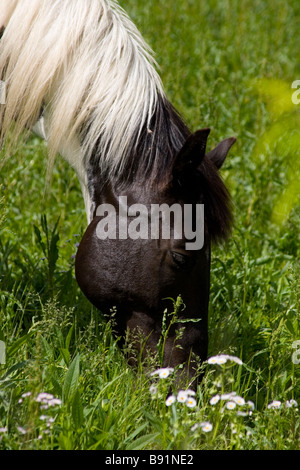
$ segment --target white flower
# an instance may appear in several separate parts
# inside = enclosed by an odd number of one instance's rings
[[[48,418],[49,417],[45,415],[41,415],[39,419],[42,420],[47,420]]]
[[[37,402],[48,403],[48,401],[53,399],[54,398],[52,394],[42,392],[42,393],[39,394],[36,399]]]
[[[281,407],[281,402],[277,400],[275,400],[268,405],[268,409],[275,408],[277,409]]]
[[[180,390],[177,395],[177,401],[183,403],[187,400],[188,396],[187,392],[183,390]]]
[[[24,435],[25,434],[27,433],[26,429],[25,429],[22,427],[18,426],[17,429],[20,433]]]
[[[292,399],[288,401],[286,401],[285,405],[287,408],[294,407],[298,407],[298,404],[296,400]]]
[[[210,404],[213,405],[217,404],[219,402],[220,398],[220,397],[218,394],[214,396],[210,399]]]
[[[223,355],[219,355],[217,356],[213,356],[208,359],[208,364],[216,364],[221,365],[226,363],[227,362],[227,358]]]
[[[232,399],[235,395],[236,397],[236,392],[232,392],[228,393],[222,394],[220,398],[222,399],[220,400],[226,400],[224,401]]]
[[[228,401],[226,404],[226,408],[230,410],[234,409],[236,407],[236,403],[233,401]]]
[[[198,425],[200,424],[196,423],[191,427],[191,431],[193,432],[200,426]]]
[[[31,392],[30,391],[25,393],[24,393],[21,395],[23,399],[24,398],[31,396]]]
[[[193,398],[192,397],[196,395],[195,391],[191,390],[192,389],[189,389],[185,390],[180,390],[177,395],[177,401],[181,403],[186,403],[190,408],[194,407],[196,403],[196,400]]]
[[[228,361],[232,361],[240,365],[244,364],[243,363],[241,359],[235,356],[222,354],[221,355],[213,356],[208,359],[208,363],[211,364],[216,364],[220,365],[224,364]]]
[[[246,404],[253,410],[255,409],[255,406],[253,402],[254,401],[248,400]]]
[[[235,423],[231,423],[232,434],[236,434],[237,432],[236,428],[234,424]]]
[[[227,359],[232,361],[239,365],[242,365],[243,363],[243,361],[239,358],[235,356],[227,355],[226,357]]]
[[[200,424],[201,428],[203,432],[209,432],[211,431],[213,427],[211,423],[209,422],[203,422],[201,423]]]
[[[188,396],[185,403],[186,403],[186,406],[190,408],[194,408],[196,405],[196,401],[193,397],[189,396]]]
[[[53,398],[48,401],[48,405],[53,407],[57,405],[61,405],[61,403],[62,403],[60,399],[57,398]]]
[[[166,400],[166,406],[168,406],[168,407],[172,405],[176,400],[176,397],[174,395],[170,395]]]
[[[149,389],[149,390],[151,394],[151,395],[155,395],[157,392],[157,387],[155,385],[151,385]]]
[[[186,393],[188,396],[195,396],[196,394],[196,392],[194,390],[188,389],[187,388]]]
[[[158,375],[159,375],[159,378],[167,378],[170,374],[170,373],[174,371],[174,369],[170,367],[166,367],[168,368],[162,368],[158,369],[150,374],[151,376]]]
[[[232,399],[235,403],[241,406],[245,405],[245,401],[243,397],[239,396],[233,396]]]
[[[1,433],[5,433],[9,430],[8,429],[7,427],[1,427],[0,430],[0,435]]]

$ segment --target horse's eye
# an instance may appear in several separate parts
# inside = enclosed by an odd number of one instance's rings
[[[182,253],[171,251],[171,254],[173,262],[175,263],[177,267],[182,269],[190,267],[192,264],[192,260],[190,256],[182,254]]]

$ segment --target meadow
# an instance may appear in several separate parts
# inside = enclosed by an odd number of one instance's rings
[[[229,242],[213,247],[209,323],[209,361],[202,366],[204,378],[196,393],[175,390],[166,403],[167,390],[174,387],[173,370],[161,370],[159,344],[157,357],[144,362],[138,357],[136,371],[129,367],[126,358],[132,353],[129,341],[122,353],[113,335],[114,323],[90,305],[79,289],[74,276],[74,254],[87,223],[79,184],[73,171],[58,155],[49,188],[46,181],[47,146],[34,135],[1,167],[0,182],[0,363],[0,449],[69,450],[295,450],[300,448],[300,337],[299,320],[300,308],[299,267],[300,187],[300,104],[292,102],[292,83],[300,77],[299,47],[300,5],[299,0],[184,0],[121,0],[121,4],[130,15],[155,53],[163,83],[170,100],[183,116],[192,130],[203,127],[211,127],[210,147],[225,137],[236,136],[237,140],[222,169],[222,175],[231,192],[234,211],[234,226]],[[180,299],[173,299],[167,314],[174,316],[180,307]]]

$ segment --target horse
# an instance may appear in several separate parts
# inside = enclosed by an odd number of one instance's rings
[[[170,322],[163,352],[162,366],[180,369],[181,376],[191,384],[197,383],[197,367],[207,359],[208,341],[208,315],[210,280],[211,245],[227,239],[232,225],[231,198],[219,171],[236,138],[231,137],[221,141],[214,149],[206,150],[210,129],[206,127],[192,132],[167,98],[151,50],[125,11],[113,0],[1,0],[0,25],[1,31],[0,54],[0,78],[5,87],[5,103],[0,106],[0,145],[9,140],[8,149],[33,131],[48,142],[48,171],[51,172],[56,154],[60,154],[76,171],[81,186],[87,218],[87,228],[78,247],[75,263],[75,276],[81,291],[95,307],[109,315],[114,311],[117,335],[123,339],[129,331],[134,342],[138,336],[144,340],[144,355],[157,354],[157,346],[164,332],[163,323]],[[152,206],[170,209],[169,236],[142,236],[137,229],[141,207],[146,208],[146,220],[152,212]],[[180,209],[190,208],[191,228],[197,226],[196,207],[204,207],[202,243],[195,249],[186,233],[177,234],[175,223],[174,206]],[[136,222],[135,237],[121,236],[121,228],[114,225],[114,236],[99,234],[99,227],[108,226],[108,208],[114,209],[117,216],[123,211],[131,223]],[[169,299],[182,298],[183,306],[179,311],[176,325],[165,313]],[[165,222],[164,214],[162,210],[155,215],[160,227]],[[124,208],[124,201],[131,209]]]

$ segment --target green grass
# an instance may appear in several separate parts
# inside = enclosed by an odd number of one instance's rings
[[[300,365],[291,360],[297,356],[294,342],[300,340],[299,321],[300,302],[299,281],[299,134],[300,106],[293,105],[291,83],[300,77],[299,63],[297,59],[300,6],[298,0],[242,1],[219,0],[174,2],[163,0],[123,0],[123,4],[155,52],[168,97],[183,115],[191,128],[211,127],[210,145],[234,134],[238,139],[225,164],[222,174],[233,196],[235,220],[232,236],[228,244],[213,248],[209,332],[210,338],[209,355],[232,354],[243,359],[243,366],[228,362],[223,366],[206,364],[204,380],[196,395],[196,406],[192,408],[178,402],[165,406],[166,391],[173,386],[172,374],[164,380],[148,374],[158,366],[153,361],[146,365],[138,361],[137,372],[130,368],[112,335],[113,325],[91,306],[81,293],[74,278],[74,257],[76,246],[86,227],[83,201],[75,174],[59,157],[56,162],[50,193],[45,193],[46,145],[33,136],[1,169],[0,228],[0,339],[6,346],[6,363],[0,366],[0,429],[0,449],[186,449],[299,449],[300,435],[299,407],[285,407],[285,402],[294,399],[300,404]],[[254,404],[254,410],[238,404],[234,410],[227,410],[225,399],[211,405],[211,398],[226,392],[233,392]],[[49,393],[62,402],[53,406],[36,400],[41,392]],[[212,431],[203,432],[201,422],[212,423]],[[275,399],[282,403],[279,408],[267,408]],[[246,416],[237,415],[236,410],[245,411]],[[156,394],[149,391],[154,384],[157,388]]]

